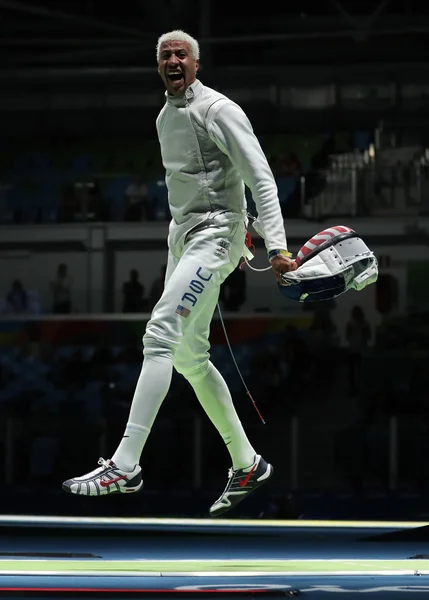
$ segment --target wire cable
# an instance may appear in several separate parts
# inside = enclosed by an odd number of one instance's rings
[[[217,303],[217,308],[224,333],[229,350],[233,360],[235,366],[246,392],[252,403],[263,425],[267,424],[266,423],[260,412],[244,379],[236,360],[230,343],[225,324],[219,303]]]

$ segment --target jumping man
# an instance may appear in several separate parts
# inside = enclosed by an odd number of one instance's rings
[[[196,77],[199,66],[199,43],[185,32],[177,30],[161,35],[157,44],[158,71],[166,87],[166,100],[156,122],[168,193],[171,216],[168,239],[168,260],[163,294],[154,308],[143,338],[144,358],[123,437],[110,460],[99,459],[98,468],[82,476],[65,481],[62,489],[73,494],[94,495],[138,492],[143,486],[140,463],[142,453],[157,414],[170,386],[173,367],[189,381],[202,407],[222,438],[231,457],[232,464],[224,491],[210,508],[210,516],[219,516],[235,506],[272,475],[273,469],[254,449],[245,432],[236,411],[226,382],[210,360],[209,328],[218,300],[221,284],[237,266],[243,253],[247,223],[245,183],[251,191],[263,230],[268,258],[277,277],[297,267],[287,248],[286,236],[274,176],[246,115],[238,105],[222,94],[204,85]]]

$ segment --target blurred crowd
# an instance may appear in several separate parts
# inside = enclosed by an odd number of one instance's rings
[[[69,273],[68,266],[64,263],[60,263],[57,268],[56,274],[49,283],[49,289],[51,297],[51,306],[47,307],[43,307],[40,299],[40,290],[29,290],[20,279],[14,279],[11,283],[10,287],[3,296],[0,296],[0,314],[9,315],[24,315],[39,314],[43,312],[54,314],[68,314],[72,312],[72,278]]]
[[[319,435],[326,429],[334,446],[333,467],[337,477],[346,487],[385,486],[387,474],[388,418],[393,415],[414,424],[402,432],[401,466],[416,486],[427,486],[426,467],[411,468],[408,461],[411,452],[426,452],[429,429],[427,351],[425,340],[429,327],[429,314],[413,315],[416,335],[410,335],[409,323],[396,320],[377,331],[371,331],[361,307],[355,306],[347,324],[346,347],[340,346],[338,334],[328,311],[316,311],[308,328],[302,329],[290,324],[282,332],[263,334],[251,343],[233,344],[234,356],[264,418],[270,425],[270,434],[261,441],[264,451],[282,462],[290,419],[296,417],[314,424]],[[101,336],[93,343],[47,343],[38,324],[27,324],[26,336],[19,345],[0,346],[0,411],[4,425],[13,417],[14,464],[19,466],[20,479],[54,487],[64,471],[63,457],[67,456],[67,470],[73,472],[85,468],[88,457],[110,452],[121,434],[142,362],[141,343],[117,343]],[[205,420],[190,387],[182,377],[176,374],[148,447],[147,467],[152,489],[162,489],[164,467],[175,474],[177,490],[192,486],[192,468],[187,472],[174,466],[184,453],[191,458],[195,436],[196,419],[203,418],[203,465],[212,460],[208,449],[217,443],[216,434]],[[258,437],[258,418],[247,396],[226,344],[213,344],[211,358],[229,383],[243,422]],[[276,484],[278,493],[283,493],[288,485],[286,477],[279,477]],[[305,444],[312,453],[317,452],[317,436],[314,441],[306,439]],[[0,461],[4,459],[5,448],[0,444]],[[314,485],[323,485],[314,472]],[[419,428],[420,436],[416,434],[416,422]]]
[[[381,275],[377,309],[383,320],[377,329],[371,326],[361,306],[352,309],[343,332],[337,330],[330,305],[316,306],[306,327],[293,325],[233,345],[234,357],[269,428],[262,429],[225,342],[212,344],[211,358],[229,384],[242,419],[267,456],[274,457],[279,475],[271,488],[283,500],[268,502],[264,514],[275,517],[289,514],[287,494],[290,478],[289,436],[291,419],[299,418],[302,444],[299,464],[315,486],[337,485],[345,489],[386,489],[389,470],[389,417],[396,416],[399,421],[399,474],[406,487],[428,489],[428,462],[420,458],[429,454],[428,350],[429,314],[417,310],[398,318],[390,315],[391,294],[381,293],[389,275]],[[140,328],[138,339],[131,343],[97,334],[84,342],[47,342],[42,331],[43,314],[68,315],[77,312],[74,272],[62,261],[47,280],[49,290],[31,289],[23,277],[12,276],[8,288],[0,291],[0,314],[16,316],[41,315],[40,323],[29,320],[20,343],[9,343],[9,324],[0,335],[0,425],[9,432],[0,440],[0,464],[12,479],[7,485],[55,488],[64,477],[64,457],[67,456],[67,475],[88,470],[88,457],[108,456],[122,432],[142,362],[141,323],[130,321],[130,327]],[[24,155],[8,152],[9,163],[0,165],[0,224],[61,223],[105,220],[127,222],[165,221],[169,218],[167,195],[157,146],[136,147],[129,139],[108,150],[103,144],[85,154],[81,148],[68,147],[65,141],[54,155],[38,150]],[[383,210],[422,210],[421,197],[428,198],[427,164],[413,147],[393,152],[387,163],[376,165],[368,150],[371,143],[369,134],[351,141],[329,134],[323,136],[261,139],[276,179],[284,218],[314,217],[314,200],[324,198],[316,217],[350,213],[357,189],[362,200],[357,209],[365,214],[385,214]],[[148,445],[144,468],[152,490],[161,490],[167,485],[163,474],[168,468],[178,492],[193,489],[192,464],[187,471],[182,468],[182,455],[192,456],[197,438],[202,440],[201,465],[210,464],[211,486],[224,485],[223,454],[214,459],[209,450],[219,441],[210,423],[206,421],[188,383],[176,373]],[[166,265],[148,282],[144,273],[130,264],[128,278],[120,283],[120,311],[129,315],[149,313],[162,293]],[[247,299],[246,271],[237,267],[224,283],[219,297],[222,310],[237,314]],[[352,174],[358,168],[366,176],[353,180]],[[255,207],[247,189],[250,212]],[[7,465],[12,450],[13,468]]]
[[[66,263],[59,263],[55,275],[49,283],[49,295],[51,299],[50,305],[44,305],[41,299],[42,294],[40,289],[28,289],[24,282],[17,278],[12,281],[8,290],[1,296],[3,290],[0,289],[0,315],[32,315],[45,314],[64,315],[78,312],[73,302],[73,278]],[[162,264],[158,274],[149,285],[141,281],[139,270],[133,267],[130,271],[128,279],[121,284],[121,313],[150,313],[163,292],[166,269],[166,264]],[[246,272],[238,266],[221,286],[220,303],[225,310],[231,312],[237,312],[246,300]]]
[[[169,220],[168,198],[158,146],[155,140],[117,139],[80,140],[57,138],[59,139],[22,141],[15,149],[10,143],[4,156],[0,155],[0,224],[40,223],[72,223],[88,221],[145,222]],[[358,192],[360,199],[358,209],[361,214],[373,214],[374,202],[382,208],[402,204],[413,207],[420,202],[428,183],[428,157],[420,147],[389,149],[389,153],[374,154],[373,136],[368,132],[357,131],[295,136],[261,136],[260,140],[276,179],[283,215],[288,218],[314,218],[354,210],[355,200],[352,196]],[[325,193],[330,194],[321,207],[313,208]],[[352,179],[352,172],[358,170],[360,174],[358,185]],[[246,190],[250,210],[254,209],[251,193]]]

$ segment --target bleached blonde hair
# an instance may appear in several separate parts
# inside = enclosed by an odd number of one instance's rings
[[[160,50],[162,43],[169,41],[180,41],[187,42],[191,49],[194,60],[199,60],[199,46],[198,41],[188,34],[182,30],[175,30],[162,34],[158,39],[156,50],[157,62],[160,58]]]

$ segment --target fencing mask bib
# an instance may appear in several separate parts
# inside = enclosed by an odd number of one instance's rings
[[[346,226],[339,225],[325,229],[313,237],[302,246],[295,259],[298,266],[296,270],[282,275],[279,289],[286,297],[301,302],[312,302],[332,299],[351,289],[360,290],[377,280],[378,274],[378,265],[376,257],[354,230]]]

